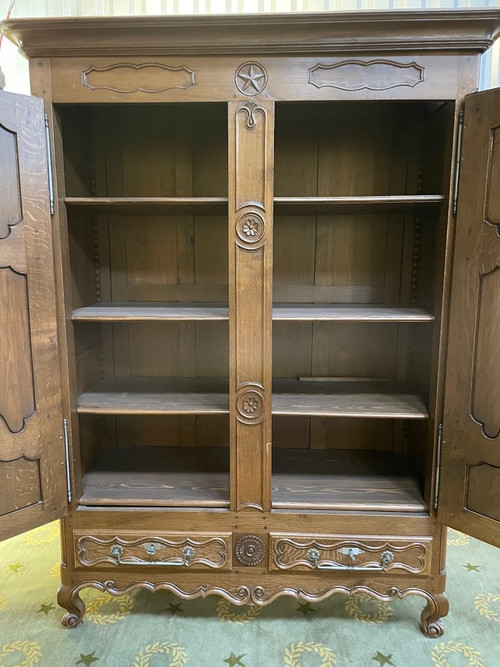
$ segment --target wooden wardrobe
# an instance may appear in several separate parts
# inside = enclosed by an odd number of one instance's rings
[[[316,603],[333,593],[367,593],[382,602],[417,594],[425,599],[422,632],[438,637],[448,606],[445,590],[446,525],[500,546],[500,90],[477,93],[479,58],[500,32],[500,9],[389,12],[9,20],[2,30],[29,57],[33,97],[0,94],[0,537],[7,537],[62,517],[61,605],[69,611],[62,623],[76,627],[85,613],[79,591],[88,586],[119,595],[137,588],[168,589],[186,600],[217,593],[234,604],[268,604],[283,594]]]

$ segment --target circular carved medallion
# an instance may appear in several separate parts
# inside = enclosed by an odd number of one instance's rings
[[[265,556],[266,547],[264,541],[259,537],[255,535],[247,535],[240,538],[237,542],[235,547],[236,557],[243,565],[250,566],[255,566],[261,563]]]
[[[235,76],[235,85],[239,92],[245,95],[252,96],[259,94],[265,89],[268,80],[267,73],[263,66],[255,62],[246,62],[237,69]]]
[[[246,244],[252,245],[258,243],[263,238],[265,230],[265,222],[263,217],[259,214],[255,212],[247,212],[240,216],[236,222],[236,232],[238,237]]]
[[[259,423],[262,419],[264,411],[264,400],[262,395],[257,389],[248,389],[241,392],[238,396],[236,402],[236,407],[239,414],[243,419],[244,423]]]

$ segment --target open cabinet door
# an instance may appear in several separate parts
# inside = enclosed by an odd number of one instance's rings
[[[466,98],[455,248],[453,267],[449,342],[447,364],[438,519],[443,523],[487,542],[500,546],[500,88],[471,95]]]
[[[64,445],[62,434],[61,387],[57,343],[54,279],[48,187],[46,146],[43,107],[41,99],[0,92],[0,540],[62,516],[67,511]]]

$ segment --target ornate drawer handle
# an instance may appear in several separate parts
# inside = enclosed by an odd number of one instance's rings
[[[308,561],[313,564],[316,569],[335,570],[365,571],[370,570],[385,571],[389,565],[394,561],[394,554],[390,551],[384,551],[381,555],[380,560],[380,564],[367,565],[365,566],[345,565],[333,562],[325,564],[319,562],[320,557],[321,555],[318,549],[313,548],[308,551],[306,556]],[[364,552],[360,549],[354,548],[344,548],[339,550],[341,553],[346,554],[354,561],[356,556]]]
[[[122,560],[123,551],[123,547],[119,545],[113,545],[110,549],[110,554],[117,560],[119,565],[135,565],[170,566],[188,566],[195,555],[195,549],[191,546],[185,546],[182,551],[182,560],[162,561],[151,561],[134,558],[134,560]],[[149,545],[145,549],[147,553],[154,555],[156,552],[154,545]]]

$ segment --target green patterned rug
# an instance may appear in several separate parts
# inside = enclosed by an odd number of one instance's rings
[[[448,592],[451,602],[450,614],[445,620],[445,636],[439,639],[426,639],[418,630],[418,620],[425,602],[417,596],[390,603],[380,603],[361,595],[350,597],[336,595],[319,604],[299,603],[290,598],[281,598],[266,608],[235,607],[219,597],[183,602],[168,592],[150,593],[142,589],[117,599],[89,588],[82,594],[88,606],[84,625],[72,631],[59,625],[63,612],[55,602],[58,580],[59,541],[57,522],[0,544],[0,667],[22,666],[67,667],[75,665],[102,667],[312,667],[354,666],[392,667],[500,667],[500,550],[453,531],[449,531]]]

